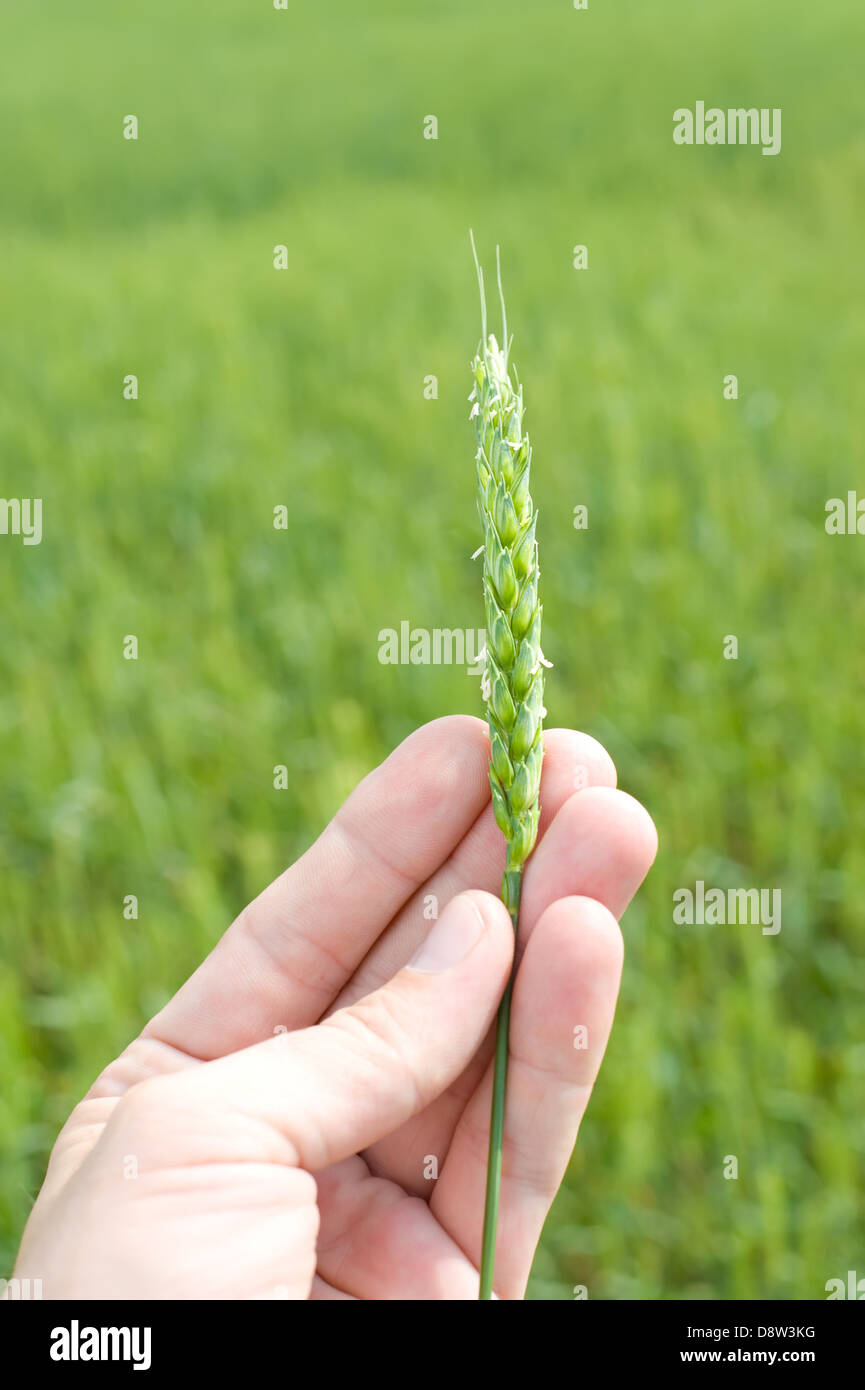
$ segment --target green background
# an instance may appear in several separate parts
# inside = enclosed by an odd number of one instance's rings
[[[865,19],[860,2],[609,0],[411,4],[374,0],[272,8],[269,0],[152,1],[145,7],[27,2],[1,8],[0,495],[44,498],[42,546],[0,535],[0,893],[0,1264],[9,1267],[56,1129],[93,1077],[189,973],[243,904],[308,844],[360,776],[418,724],[448,711],[479,711],[478,681],[456,667],[381,666],[377,636],[382,627],[475,628],[481,623],[468,365],[479,331],[467,229],[472,224],[488,266],[501,242],[515,359],[526,390],[541,552],[549,724],[585,728],[610,748],[623,787],[646,802],[660,829],[660,858],[623,924],[628,954],[616,1028],[567,1181],[544,1231],[529,1296],[567,1299],[583,1283],[592,1298],[823,1298],[826,1280],[865,1268],[863,1233],[863,1016],[865,539],[825,534],[825,501],[864,484],[862,412],[865,174],[861,74]],[[672,892],[696,881],[783,890],[783,928],[673,926]],[[706,105],[783,107],[783,149],[674,147],[672,111]],[[139,141],[121,139],[125,114],[139,115]],[[273,506],[289,505],[290,530],[273,530]],[[140,660],[122,660],[122,638],[138,635]],[[272,789],[274,764],[290,767],[289,790]],[[127,372],[140,378],[138,402],[121,398]],[[589,270],[572,269],[574,244],[589,246]],[[127,893],[140,896],[139,921],[121,917]],[[272,269],[274,244],[288,245],[288,270]],[[739,660],[721,658],[725,635],[738,635]],[[425,115],[438,116],[439,140],[421,138]],[[739,375],[739,401],[721,396],[729,372]],[[577,504],[589,506],[589,530],[572,527]],[[727,1154],[738,1156],[739,1180],[723,1180]],[[438,401],[422,396],[428,373],[439,380]]]

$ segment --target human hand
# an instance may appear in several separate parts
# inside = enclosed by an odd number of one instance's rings
[[[15,1274],[42,1280],[46,1298],[231,1299],[249,1298],[476,1299],[489,1128],[494,1015],[511,967],[514,931],[498,893],[505,847],[489,806],[487,729],[479,719],[451,716],[420,728],[356,789],[314,845],[243,912],[201,966],[78,1103],[56,1142],[45,1181],[24,1234]],[[601,745],[584,735],[556,729],[546,733],[538,844],[525,870],[513,1004],[495,1288],[501,1299],[521,1298],[543,1222],[563,1176],[612,1024],[621,966],[619,918],[651,865],[658,841],[644,808],[615,787],[615,769]],[[588,1047],[575,1048],[574,1031],[586,1027]]]

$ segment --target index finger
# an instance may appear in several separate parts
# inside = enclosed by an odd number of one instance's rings
[[[448,716],[419,728],[361,782],[311,848],[244,910],[198,969],[147,1026],[143,1033],[206,1061],[248,1046],[275,1033],[306,1027],[320,1018],[397,911],[452,852],[489,801],[487,773],[489,746],[485,723],[469,716]]]

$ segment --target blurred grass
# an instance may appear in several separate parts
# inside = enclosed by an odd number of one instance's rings
[[[138,12],[32,2],[2,9],[1,494],[44,498],[43,545],[0,537],[0,735],[4,772],[0,819],[0,1265],[9,1266],[55,1131],[93,1076],[193,968],[242,904],[306,845],[357,779],[420,721],[478,705],[477,681],[456,668],[381,667],[376,634],[385,626],[478,627],[476,527],[466,395],[478,320],[466,229],[473,224],[487,261],[501,240],[517,365],[527,390],[540,524],[550,723],[581,726],[608,744],[625,788],[646,801],[661,830],[660,860],[624,923],[629,955],[616,1029],[575,1157],[538,1254],[530,1296],[568,1298],[577,1283],[593,1298],[822,1297],[826,1280],[863,1264],[863,1009],[865,541],[824,534],[824,501],[863,484],[862,394],[865,174],[859,63],[865,20],[856,0],[791,11],[781,0],[696,7],[687,0],[624,0],[576,14],[563,0],[405,8],[391,0],[277,11],[226,0],[190,12],[160,0]],[[695,102],[783,107],[783,154],[673,147],[671,112]],[[671,893],[695,881],[783,889],[783,929],[672,927]],[[574,243],[589,244],[589,272],[570,268]],[[140,116],[139,142],[120,139],[124,114]],[[139,662],[120,659],[124,634],[139,635]],[[739,402],[720,396],[726,372],[740,376]],[[140,401],[120,397],[126,373],[140,376]],[[725,634],[739,636],[739,662],[721,660]],[[289,765],[289,790],[272,790],[274,764]],[[420,138],[425,114],[439,117],[438,142]],[[289,270],[272,270],[274,244],[289,246]],[[573,530],[573,506],[589,505],[589,531]],[[140,920],[122,920],[127,893],[140,896]],[[290,506],[289,532],[271,526],[277,504]],[[439,400],[423,400],[425,374],[438,375]],[[739,1181],[722,1178],[726,1154],[739,1157]]]

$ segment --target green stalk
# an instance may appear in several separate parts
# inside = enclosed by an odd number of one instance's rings
[[[486,662],[483,688],[490,738],[490,783],[495,819],[507,842],[502,897],[513,922],[516,943],[523,866],[535,845],[539,816],[539,792],[543,751],[542,727],[545,660],[540,645],[542,609],[538,597],[537,518],[529,491],[531,447],[523,426],[523,390],[509,366],[509,338],[497,247],[498,284],[502,307],[503,347],[487,332],[484,282],[471,236],[481,301],[482,340],[471,366],[475,385],[469,398],[476,436],[477,498],[484,539],[483,585],[486,615]],[[483,1300],[492,1297],[504,1130],[510,1008],[514,973],[513,969],[498,1011],[479,1297]]]
[[[491,1117],[480,1274],[479,1300],[491,1300],[493,1284],[501,1175],[508,1058],[510,1013],[515,967],[515,960],[497,1014]],[[511,916],[514,932],[515,949],[518,929],[520,888],[522,869],[514,871],[517,905]]]

